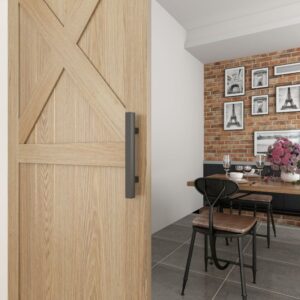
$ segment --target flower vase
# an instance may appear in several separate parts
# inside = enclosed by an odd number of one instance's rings
[[[300,180],[300,175],[296,173],[287,172],[281,171],[281,180],[285,182],[295,182],[299,180]]]

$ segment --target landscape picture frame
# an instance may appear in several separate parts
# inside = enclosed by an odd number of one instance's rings
[[[298,63],[294,63],[281,65],[274,66],[274,75],[276,76],[285,75],[289,74],[300,73],[300,62],[296,62]]]
[[[293,130],[275,130],[259,131],[255,131],[254,134],[254,156],[258,155],[259,154],[267,154],[268,148],[271,145],[275,142],[277,138],[283,137],[287,138],[293,142],[295,143],[299,143],[300,145],[300,130],[296,129],[291,129]]]

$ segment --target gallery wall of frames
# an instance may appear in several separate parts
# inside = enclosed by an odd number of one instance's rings
[[[287,136],[293,140],[300,140],[300,47],[281,51],[268,53],[247,57],[218,62],[205,65],[204,79],[205,91],[205,159],[213,161],[221,160],[224,154],[231,153],[234,160],[243,161],[253,161],[254,155],[266,152],[265,144],[269,144],[279,136]]]

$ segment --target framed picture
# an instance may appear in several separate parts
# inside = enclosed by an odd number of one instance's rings
[[[279,131],[258,131],[254,132],[254,155],[263,154],[267,154],[268,148],[270,146],[275,142],[277,138],[284,137],[289,138],[292,142],[296,143],[300,143],[300,130],[281,130]]]
[[[300,63],[294,63],[292,64],[288,64],[276,66],[274,68],[274,75],[283,75],[288,74],[299,73],[300,71]]]
[[[264,115],[268,114],[268,95],[263,95],[259,96],[252,96],[252,115]]]
[[[276,111],[277,113],[286,112],[295,112],[300,111],[300,84],[296,85],[292,85],[282,86],[276,87]]]
[[[268,68],[262,68],[260,69],[256,69],[252,70],[252,89],[263,88],[265,88],[269,86]]]
[[[224,130],[243,130],[244,128],[244,105],[243,101],[239,101],[235,102],[225,102],[224,105]]]
[[[245,93],[245,68],[243,67],[239,67],[235,68],[225,69],[225,97],[230,97],[244,95]]]

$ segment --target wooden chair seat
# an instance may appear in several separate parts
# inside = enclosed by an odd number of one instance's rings
[[[214,212],[213,219],[214,229],[219,231],[223,231],[232,233],[243,234],[251,230],[257,221],[255,217],[235,215],[230,215],[218,212]],[[200,209],[200,214],[193,221],[193,225],[202,228],[209,228],[209,208],[203,207],[205,208]]]
[[[262,203],[271,203],[273,198],[272,195],[256,194],[251,194],[253,193],[246,195],[248,194],[240,193],[236,193],[230,197],[230,200],[237,200],[253,202]]]

